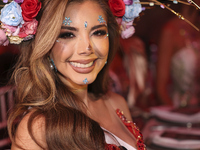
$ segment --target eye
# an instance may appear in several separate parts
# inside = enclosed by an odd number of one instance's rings
[[[72,38],[76,36],[71,32],[63,32],[65,33],[61,33],[59,36],[59,38],[67,39],[68,38]]]
[[[98,36],[102,36],[106,35],[107,31],[106,33],[106,30],[98,30],[94,32],[93,35]]]

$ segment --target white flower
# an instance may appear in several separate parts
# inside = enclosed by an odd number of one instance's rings
[[[17,36],[12,36],[8,38],[10,39],[9,40],[11,44],[20,44],[23,40],[24,39]]]

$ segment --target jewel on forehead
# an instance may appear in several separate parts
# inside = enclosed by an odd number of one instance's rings
[[[73,22],[70,20],[70,16],[69,18],[65,17],[64,21],[63,19],[63,24],[66,25],[71,25],[69,24]]]
[[[100,14],[99,17],[98,21],[101,23],[106,23],[106,22]]]
[[[87,22],[86,20],[84,23],[85,28],[87,28],[88,23]]]
[[[83,80],[84,84],[87,84],[88,82],[87,78],[86,78]]]

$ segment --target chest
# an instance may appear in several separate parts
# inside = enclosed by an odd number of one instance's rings
[[[106,109],[103,111],[98,112],[100,113],[95,112],[96,116],[93,119],[95,118],[96,120],[100,125],[104,131],[106,142],[110,144],[120,145],[124,143],[133,148],[136,148],[136,140],[134,136],[128,129],[116,113],[115,110],[110,109]]]

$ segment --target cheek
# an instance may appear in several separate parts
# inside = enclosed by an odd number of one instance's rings
[[[109,42],[104,43],[106,44],[101,45],[102,47],[102,56],[107,56],[109,51]]]
[[[109,50],[109,41],[108,37],[103,38],[105,39],[97,40],[92,40],[93,45],[96,55],[99,55],[97,56],[104,58],[102,57],[107,57]]]
[[[55,62],[64,62],[73,54],[72,51],[72,47],[71,49],[70,45],[59,43],[55,43],[54,47],[53,47],[51,52],[51,56]]]

